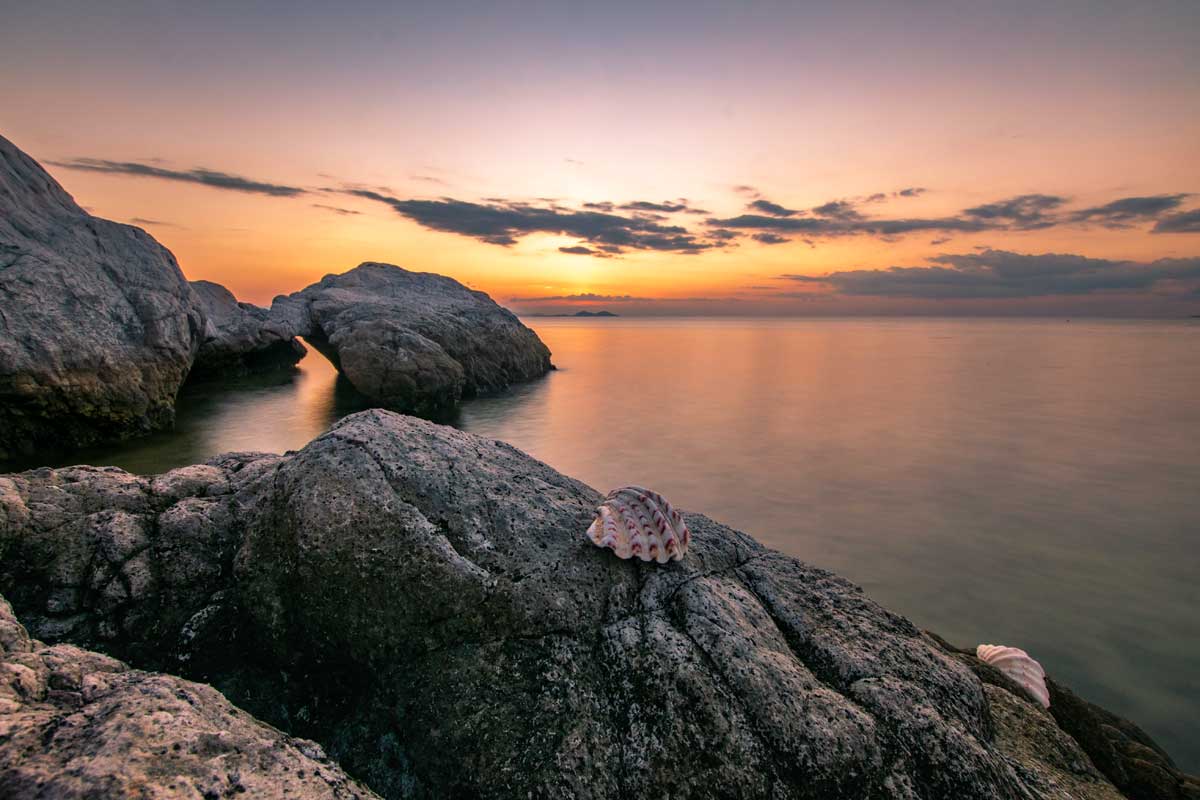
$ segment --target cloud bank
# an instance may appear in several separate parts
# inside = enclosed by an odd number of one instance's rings
[[[1145,290],[1164,280],[1200,280],[1200,258],[1161,259],[1150,262],[1138,262],[1091,258],[1078,255],[1049,253],[1036,255],[989,249],[978,253],[937,255],[928,260],[932,266],[893,266],[886,269],[835,271],[822,276],[787,274],[779,277],[790,281],[826,285],[843,295],[937,299],[950,298],[1022,298],[1044,296],[1078,295],[1109,291]]]

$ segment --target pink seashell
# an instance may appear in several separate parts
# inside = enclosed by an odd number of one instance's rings
[[[587,530],[587,538],[597,546],[611,549],[621,559],[637,558],[662,564],[670,560],[682,560],[689,546],[691,535],[682,517],[665,498],[653,491],[637,486],[626,486],[611,490],[597,510],[597,516]]]
[[[1024,688],[1046,709],[1050,706],[1049,692],[1045,680],[1045,672],[1041,665],[1023,650],[1015,647],[985,644],[977,646],[976,654],[979,659],[995,667]]]

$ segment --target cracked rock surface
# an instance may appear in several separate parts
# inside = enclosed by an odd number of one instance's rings
[[[113,658],[66,644],[48,646],[29,637],[4,599],[0,597],[0,796],[15,798],[213,798],[243,795],[259,798],[324,798],[342,800],[377,797],[334,764],[315,742],[293,739],[234,707],[213,688],[169,676],[132,670]]]
[[[81,208],[40,165],[0,136],[0,460],[28,454],[43,446],[79,446],[137,435],[170,426],[174,419],[174,398],[200,344],[204,319],[172,254],[141,229],[93,217]]]
[[[583,537],[601,495],[503,443],[375,409],[350,416],[294,455],[233,454],[150,479],[95,467],[36,471],[0,478],[0,587],[38,638],[95,647],[144,668],[171,671],[212,684],[237,705],[292,734],[316,740],[351,774],[385,797],[577,797],[964,798],[1120,797],[1076,742],[1017,688],[983,683],[969,662],[832,574],[762,547],[749,537],[696,514],[685,515],[694,537],[686,559],[663,566],[620,560]]]
[[[280,337],[302,336],[329,359],[358,391],[387,408],[426,414],[438,413],[452,407],[460,398],[500,391],[512,384],[537,378],[551,369],[550,352],[533,331],[482,292],[471,290],[451,278],[429,273],[412,272],[389,264],[365,263],[345,273],[329,276],[297,293],[274,299],[267,328]]]

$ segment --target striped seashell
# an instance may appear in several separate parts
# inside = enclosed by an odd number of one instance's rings
[[[1049,692],[1045,680],[1045,672],[1041,665],[1027,654],[1024,650],[1014,647],[986,644],[982,644],[977,647],[976,654],[979,659],[997,668],[1005,675],[1020,685],[1045,708],[1049,708],[1050,704]]]
[[[657,493],[639,486],[626,486],[611,490],[597,510],[597,515],[585,534],[595,546],[611,549],[621,559],[637,558],[662,564],[670,560],[682,560],[689,546],[691,535],[682,517],[667,500]]]

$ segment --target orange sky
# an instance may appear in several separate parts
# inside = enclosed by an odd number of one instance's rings
[[[242,299],[260,303],[368,259],[448,274],[523,312],[607,306],[622,313],[1197,313],[1200,268],[1171,262],[1162,280],[1129,282],[1120,261],[1146,266],[1200,256],[1199,198],[1200,166],[1200,11],[1188,2],[1097,12],[1095,4],[918,4],[844,4],[822,11],[767,4],[611,4],[604,8],[535,3],[481,12],[477,6],[364,6],[340,15],[319,7],[173,9],[163,4],[74,10],[52,4],[8,17],[0,36],[0,132],[43,162],[81,204],[100,216],[141,225],[175,252],[187,276],[224,282]],[[651,225],[684,229],[693,242],[720,244],[693,255],[645,238],[605,258],[560,252],[614,240],[550,232],[528,219],[582,213],[585,203],[614,203],[613,217],[634,219],[623,203],[680,199],[708,213],[667,212]],[[928,262],[938,254],[971,255],[986,249],[1021,254],[1075,254],[1105,261],[1081,266],[1089,281],[1065,286],[1006,271],[1009,260]],[[842,280],[824,284],[785,278],[936,264],[958,272],[950,291],[921,289],[930,272],[905,273],[903,281]],[[772,218],[747,207],[760,198],[820,223],[816,233],[718,223],[751,213],[770,226]],[[290,196],[215,187],[177,178],[198,167],[297,191]],[[1036,218],[988,217],[963,212],[1027,194],[1056,198]],[[506,230],[507,244],[488,243],[468,218],[477,207],[532,229]],[[961,229],[884,234],[862,221],[954,219]],[[1155,211],[1078,213],[1120,201],[1166,198]],[[400,202],[433,201],[417,213],[345,192],[363,188]],[[832,200],[848,201],[849,222],[833,224],[816,209]],[[144,177],[106,162],[168,170],[171,177]],[[600,301],[519,299],[581,295],[627,298]],[[767,245],[751,237],[766,233],[789,241]],[[1020,269],[1061,269],[1047,260]],[[716,230],[731,230],[736,238],[716,242]]]

